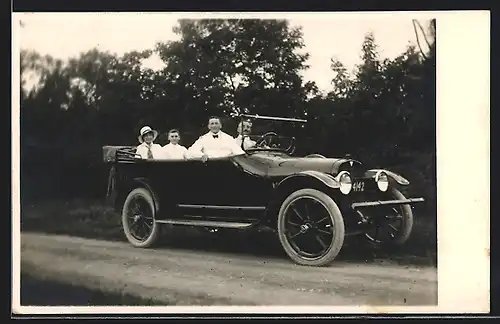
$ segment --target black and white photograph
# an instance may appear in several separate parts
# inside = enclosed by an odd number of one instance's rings
[[[13,64],[14,77],[13,122],[13,155],[18,169],[13,212],[13,305],[17,313],[49,312],[52,306],[60,313],[93,312],[88,307],[116,306],[117,312],[126,313],[141,305],[141,312],[232,312],[236,309],[258,313],[258,307],[278,307],[281,311],[375,313],[397,312],[489,310],[489,208],[475,206],[475,224],[465,223],[463,214],[470,212],[467,200],[489,205],[489,194],[480,198],[450,191],[475,181],[476,190],[489,190],[489,134],[466,145],[457,129],[478,131],[489,127],[489,101],[477,102],[476,118],[464,117],[461,88],[453,91],[437,81],[451,71],[440,51],[455,38],[437,12],[243,13],[94,12],[25,13],[14,13]],[[461,166],[447,164],[458,142],[479,152]],[[475,15],[479,30],[490,23],[488,13]],[[470,283],[449,279],[458,272],[470,273]],[[462,260],[470,269],[454,266],[462,253],[475,255]],[[478,63],[481,55],[489,59],[489,53],[476,46]],[[452,94],[454,107],[443,101]],[[489,42],[489,33],[478,38]]]

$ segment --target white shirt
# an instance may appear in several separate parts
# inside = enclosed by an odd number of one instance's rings
[[[151,150],[153,155],[153,159],[161,159],[163,156],[163,150],[160,144],[152,143],[151,146]],[[140,155],[142,159],[147,159],[148,157],[148,144],[144,142],[136,147],[136,154]]]
[[[163,154],[165,159],[184,159],[187,151],[187,150],[188,149],[183,146],[182,145],[169,143],[163,147]]]
[[[209,158],[225,157],[233,155],[239,155],[245,153],[236,143],[233,137],[221,131],[216,134],[209,132],[201,136],[188,150],[190,157],[200,157],[204,154],[207,154]],[[214,135],[218,137],[214,139]]]
[[[245,149],[248,149],[254,147],[256,144],[256,142],[252,140],[247,136],[244,139],[244,144],[243,144]],[[238,135],[235,139],[236,144],[241,148],[242,136],[243,135]]]

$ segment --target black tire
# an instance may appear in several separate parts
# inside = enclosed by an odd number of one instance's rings
[[[345,233],[345,227],[342,215],[337,205],[331,197],[321,191],[313,189],[302,189],[294,192],[286,198],[282,204],[278,214],[278,222],[277,226],[279,239],[283,248],[289,257],[297,264],[309,266],[325,266],[330,264],[337,256],[343,245]],[[296,227],[297,224],[290,221],[290,208],[294,211],[293,213],[299,217],[299,213],[295,212],[297,202],[302,199],[309,200],[324,211],[324,216],[320,221],[314,222],[309,214],[299,219],[305,218],[299,233],[292,234],[289,238],[288,233],[290,228]],[[308,253],[300,248],[295,242],[291,241],[292,237],[296,237],[306,233],[309,237],[303,239],[307,246],[312,240],[313,234],[316,241],[318,241],[324,250],[321,251],[316,254]],[[321,235],[325,235],[323,230],[328,227],[321,228],[326,220],[332,229],[330,238],[323,240],[317,237]],[[318,211],[317,215],[322,215]],[[308,208],[312,208],[311,204]],[[305,229],[305,232],[301,232]]]
[[[125,235],[127,239],[133,246],[143,248],[148,248],[153,246],[158,243],[158,241],[160,234],[160,226],[155,220],[155,215],[156,213],[153,196],[146,188],[136,188],[129,193],[124,203],[122,213],[122,224]],[[132,215],[132,203],[136,202],[141,200],[140,209],[141,209],[140,213],[136,215]],[[135,228],[136,225],[145,229],[145,233],[144,238],[138,238]],[[139,216],[139,214],[146,214],[144,215]]]
[[[410,205],[406,204],[405,205],[401,205],[394,208],[401,217],[401,224],[394,235],[394,238],[384,241],[376,240],[368,233],[365,234],[365,237],[372,242],[376,244],[383,245],[401,245],[407,242],[412,232],[413,228],[414,219],[412,210]],[[407,198],[399,191],[395,188],[391,188],[389,192],[390,199],[402,200]]]

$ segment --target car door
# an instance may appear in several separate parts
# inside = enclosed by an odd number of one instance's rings
[[[214,159],[203,162],[200,160],[191,160],[185,161],[182,168],[179,172],[183,181],[178,185],[182,187],[179,202],[184,205],[202,206],[205,205],[225,205],[232,200],[226,196],[229,184],[226,179],[228,176],[227,172],[229,171],[228,165],[229,159]]]
[[[272,186],[268,180],[244,172],[232,158],[213,158],[205,162],[197,161],[186,161],[185,168],[182,173],[186,179],[181,200],[179,206],[185,215],[211,217],[209,218],[255,219],[259,213],[263,212],[267,203],[267,195]]]
[[[263,206],[267,204],[265,197],[269,189],[273,187],[268,180],[245,172],[232,158],[223,158],[206,161],[206,177],[210,184],[209,188],[207,188],[206,199],[207,204],[234,207],[254,207]]]
[[[193,204],[191,205],[205,204],[209,199],[208,194],[209,192],[207,184],[211,183],[212,180],[210,175],[207,171],[207,164],[198,159],[186,160],[179,163],[176,169],[175,179],[177,180],[176,183],[177,198],[178,204]]]

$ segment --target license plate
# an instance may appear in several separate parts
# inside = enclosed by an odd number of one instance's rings
[[[352,185],[352,191],[356,192],[360,192],[364,191],[365,187],[365,185],[364,181],[354,181]]]

